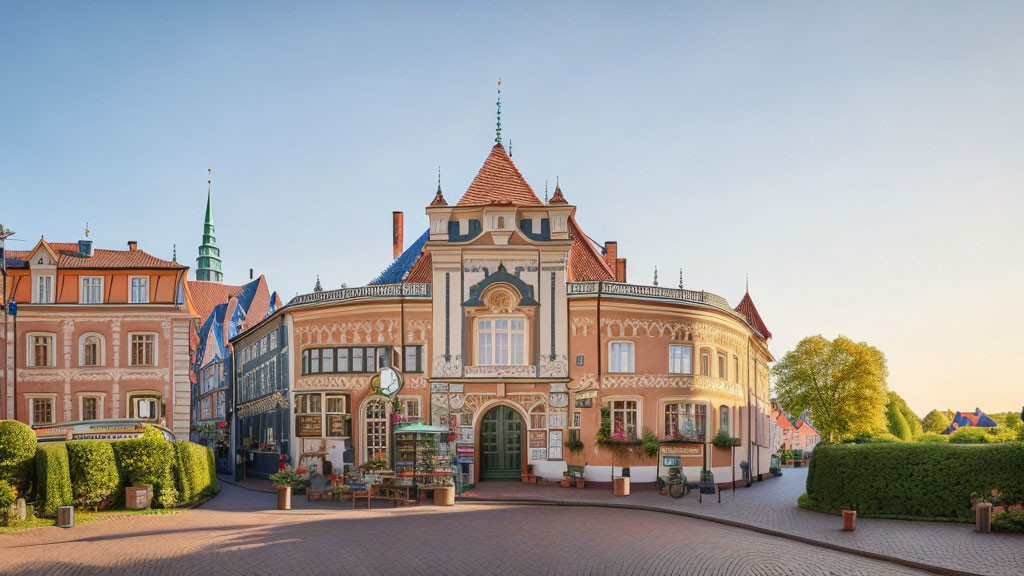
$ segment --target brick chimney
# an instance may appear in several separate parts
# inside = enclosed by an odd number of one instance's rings
[[[393,258],[397,259],[401,254],[403,250],[403,241],[404,219],[403,211],[393,211]]]
[[[614,272],[616,268],[617,252],[617,241],[606,241],[603,252],[603,256],[606,263]]]
[[[626,258],[617,258],[615,268],[616,282],[627,283],[626,272]]]
[[[127,242],[127,244],[130,252],[131,251],[137,251],[137,241],[131,240]]]

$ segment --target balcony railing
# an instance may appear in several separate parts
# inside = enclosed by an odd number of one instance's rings
[[[725,298],[709,292],[653,286],[638,285],[610,282],[586,281],[588,282],[571,282],[567,284],[567,295],[571,296],[586,295],[611,295],[684,302],[705,304],[725,311],[738,318],[744,318],[733,309]]]
[[[430,283],[396,283],[394,284],[381,284],[310,293],[296,296],[288,303],[289,307],[293,305],[325,302],[334,302],[366,298],[415,297],[430,298]]]

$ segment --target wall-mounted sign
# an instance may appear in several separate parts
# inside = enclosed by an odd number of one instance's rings
[[[528,443],[530,448],[547,448],[547,432],[544,430],[530,430],[528,433],[529,442]]]
[[[472,456],[474,453],[474,446],[470,444],[464,445],[460,444],[456,446],[456,455],[463,456],[467,455]]]
[[[454,384],[449,384],[449,391],[453,393],[460,393],[464,392],[464,385],[462,384],[458,384],[452,383]]]
[[[322,436],[322,422],[321,415],[317,414],[309,415],[296,415],[296,437],[318,437]]]
[[[473,426],[459,426],[457,430],[458,435],[457,442],[460,443],[466,443],[473,444]]]
[[[549,413],[548,418],[548,424],[549,428],[555,429],[566,428],[566,413]]]
[[[702,456],[702,445],[663,445],[660,449],[662,455],[685,456]]]
[[[549,443],[548,448],[548,458],[552,460],[558,460],[562,459],[562,440],[563,434],[561,430],[550,430],[548,439]]]
[[[444,383],[437,382],[433,382],[430,384],[432,393],[442,393],[448,391],[448,384]]]
[[[549,400],[550,406],[558,408],[565,408],[568,404],[568,394],[563,392],[564,393],[551,393],[549,396]]]
[[[530,461],[543,461],[547,460],[547,450],[544,448],[530,448]]]
[[[576,358],[576,365],[579,366],[583,366],[584,364],[584,355],[577,355]]]
[[[565,383],[551,383],[550,386],[550,392],[566,392],[567,390]]]

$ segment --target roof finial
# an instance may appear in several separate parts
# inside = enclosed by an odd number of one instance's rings
[[[173,262],[177,262],[176,257],[176,243],[174,244],[172,244],[172,260]]]
[[[441,190],[441,168],[439,165],[438,170],[438,182],[437,191],[440,192]]]
[[[655,265],[654,270],[654,275],[653,284],[654,286],[658,286],[658,275],[657,268]]]
[[[89,225],[87,221],[85,227],[85,229],[84,234],[85,232],[85,237],[88,238],[90,233]]]
[[[441,185],[441,169],[439,165],[438,172],[438,186],[436,192],[435,197],[429,206],[446,206],[447,203],[443,196]]]
[[[511,137],[509,143],[508,152],[509,158],[512,158],[512,143]]]
[[[749,273],[745,273],[745,291],[748,295],[749,293]]]
[[[319,276],[320,275],[317,275],[315,284],[313,290],[315,293],[322,292],[323,290]]]
[[[684,289],[683,275],[683,271],[682,266],[679,270],[679,288],[680,290]]]
[[[497,106],[497,115],[496,136],[495,140],[496,144],[501,144],[502,140],[501,135],[501,78],[499,75],[498,84],[498,95],[496,104]]]
[[[544,203],[547,204],[549,203],[548,185],[548,181],[546,179],[545,181],[545,194]]]

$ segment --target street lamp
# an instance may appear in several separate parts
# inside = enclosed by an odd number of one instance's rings
[[[6,366],[6,361],[9,343],[7,328],[8,309],[6,260],[5,239],[11,236],[16,232],[6,228],[0,222],[0,273],[2,273],[2,293],[4,320],[4,357]],[[14,403],[14,419],[17,419],[16,409],[17,409],[16,395],[12,400]],[[15,379],[16,377],[16,356],[14,360],[15,368]],[[11,366],[7,366],[8,371]]]

